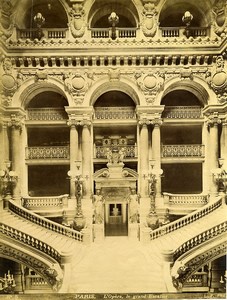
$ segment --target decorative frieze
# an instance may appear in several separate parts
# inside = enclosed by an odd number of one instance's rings
[[[43,147],[39,146],[40,147],[27,147],[26,150],[26,159],[32,159],[30,160],[37,159],[69,159],[70,157],[69,150],[69,146],[47,146]]]
[[[198,145],[194,144],[192,145],[163,145],[162,148],[161,154],[163,158],[172,157],[204,157],[204,145]]]

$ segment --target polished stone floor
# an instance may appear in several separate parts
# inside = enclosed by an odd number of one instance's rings
[[[162,264],[159,258],[159,255],[156,255],[155,250],[152,254],[152,249],[135,240],[131,240],[127,237],[106,237],[103,242],[98,242],[94,243],[87,249],[83,259],[77,265],[73,265],[71,281],[72,280],[70,292],[85,293],[132,293],[165,292],[166,290],[161,274],[162,270]]]

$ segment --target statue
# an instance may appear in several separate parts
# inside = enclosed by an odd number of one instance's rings
[[[97,190],[96,193],[97,194],[93,196],[93,200],[94,214],[94,220],[96,224],[102,224],[104,219],[104,212],[103,208],[104,202],[105,202],[103,197],[100,193],[100,190]]]
[[[129,205],[129,217],[130,223],[136,223],[138,222],[139,214],[139,204],[138,202],[139,198],[137,194],[135,189],[132,189],[132,193],[129,197],[128,203]]]

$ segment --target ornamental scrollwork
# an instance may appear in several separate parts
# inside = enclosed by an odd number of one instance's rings
[[[227,33],[227,8],[226,1],[224,0],[219,0],[221,1],[217,1],[216,5],[214,6],[212,11],[213,13],[213,24],[214,32],[218,35],[222,37],[222,36],[224,37]]]
[[[216,64],[211,71],[208,71],[205,76],[206,80],[209,85],[214,91],[217,94],[218,100],[221,104],[222,103],[226,101],[227,93],[227,73],[225,70],[225,62],[223,57],[222,56],[218,56],[216,59]]]
[[[88,73],[84,73],[83,75],[79,73],[73,73],[69,72],[71,73],[66,74],[68,73],[63,74],[64,87],[66,91],[70,93],[74,97],[75,97],[77,103],[81,103],[81,100],[83,103],[83,98],[88,89],[91,85],[93,80],[93,75]]]
[[[12,12],[12,4],[10,0],[2,0],[0,6],[0,37],[4,38],[2,39],[7,39],[12,35],[14,26],[14,15]]]
[[[143,18],[142,23],[142,28],[143,32],[146,37],[154,37],[157,31],[158,26],[159,24],[157,16],[157,11],[153,2],[155,1],[149,1],[149,2],[144,4],[144,8],[142,14]]]
[[[13,66],[10,58],[6,57],[3,57],[2,63],[1,74],[1,79],[0,83],[2,92],[2,103],[3,105],[8,106],[11,104],[11,98],[16,90],[17,88],[17,82],[13,74]]]
[[[159,72],[155,73],[157,74],[150,73],[146,74],[138,74],[140,73],[135,74],[135,79],[136,77],[138,87],[142,90],[145,96],[147,103],[153,103],[158,92],[160,92],[163,88],[164,86],[165,76],[163,73]]]
[[[85,31],[85,27],[86,27],[84,16],[85,14],[84,9],[82,4],[78,3],[77,3],[75,4],[74,4],[69,14],[71,18],[70,19],[70,24],[69,22],[71,32],[74,38],[79,38],[83,36]]]

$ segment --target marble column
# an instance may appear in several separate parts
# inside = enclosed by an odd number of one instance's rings
[[[9,124],[11,127],[11,145],[12,167],[12,171],[15,171],[18,176],[18,181],[14,184],[13,189],[13,199],[19,201],[20,201],[21,194],[21,190],[20,186],[21,182],[21,151],[22,145],[21,136],[22,126],[21,121],[17,116],[13,115],[11,117],[11,121]]]
[[[67,124],[70,126],[70,171],[73,173],[77,172],[76,171],[76,160],[78,160],[78,133],[77,122],[74,120],[69,120]],[[75,181],[73,177],[71,177],[70,180],[70,198],[74,200],[75,200]]]
[[[209,192],[209,180],[210,176],[209,159],[209,130],[208,125],[206,122],[203,124],[202,135],[202,143],[204,146],[204,158],[202,176],[203,176],[202,180],[203,184],[203,189],[202,189],[204,194],[208,194]]]
[[[109,203],[105,203],[105,223],[108,224],[109,222],[110,207]]]
[[[222,122],[222,126],[221,143],[221,154],[220,156],[223,160],[223,167],[226,171],[227,169],[227,116]]]
[[[152,154],[154,162],[154,166],[153,168],[159,171],[161,168],[161,138],[160,127],[162,123],[162,119],[158,118],[151,121],[154,126],[152,133]],[[156,175],[156,197],[160,199],[161,195],[161,175]]]
[[[148,181],[149,161],[149,154],[148,133],[148,129],[149,121],[147,120],[142,120],[138,123],[141,125],[140,136],[140,142],[139,140],[140,146],[140,153],[139,151],[140,159],[140,165],[139,169],[140,183],[140,194],[142,198],[144,197],[148,197]]]
[[[221,121],[218,117],[218,113],[213,113],[209,118],[210,135],[209,136],[209,155],[210,181],[210,193],[214,195],[218,194],[218,185],[215,179],[212,174],[212,170],[213,170],[219,167],[218,156],[219,145],[218,134],[218,125]]]
[[[9,159],[9,143],[8,130],[7,123],[5,122],[3,122],[1,127],[0,130],[0,145],[1,143],[0,152],[0,169],[4,169],[5,167],[5,161],[8,161]]]
[[[82,174],[84,182],[83,183],[83,198],[87,198],[90,197],[91,193],[91,179],[92,175],[91,168],[91,141],[92,143],[91,138],[90,130],[91,122],[89,121],[82,121],[82,169]]]

